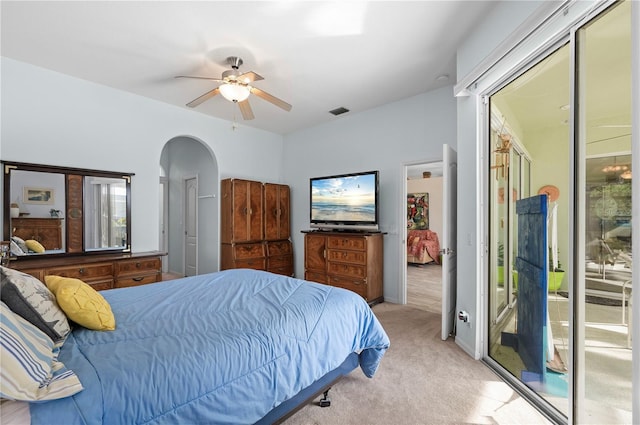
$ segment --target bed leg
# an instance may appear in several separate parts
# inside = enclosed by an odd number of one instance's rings
[[[323,392],[323,397],[321,398],[319,403],[320,407],[329,407],[331,403],[331,401],[329,397],[328,398],[328,393],[331,388],[328,388],[327,390]]]

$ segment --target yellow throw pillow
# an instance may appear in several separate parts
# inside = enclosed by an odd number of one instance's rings
[[[41,253],[45,252],[45,250],[44,246],[37,241],[32,239],[28,239],[30,240],[25,240],[25,243],[28,249],[32,251],[37,253]]]
[[[57,303],[65,313],[69,319],[84,327],[94,330],[115,330],[115,318],[110,306],[103,296],[86,283],[78,279],[61,277],[59,276],[49,275],[44,277],[47,287],[55,294]]]

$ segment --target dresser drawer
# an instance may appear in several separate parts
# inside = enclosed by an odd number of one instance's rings
[[[332,262],[328,262],[328,268],[327,273],[330,275],[340,275],[346,277],[361,279],[365,279],[367,276],[367,271],[365,266],[361,265],[357,265],[344,263]]]
[[[233,245],[233,255],[236,260],[251,259],[261,258],[265,257],[264,246],[262,243],[258,243],[254,244],[239,244]]]
[[[366,239],[362,237],[345,237],[329,236],[327,242],[328,248],[346,249],[353,250],[358,250],[362,251],[366,250]]]
[[[323,273],[309,271],[305,271],[305,280],[325,284],[327,284],[327,275]]]
[[[293,275],[293,255],[278,255],[280,256],[267,257],[267,266],[266,270],[273,273],[289,276]]]
[[[157,272],[153,274],[149,274],[141,276],[123,277],[118,278],[115,284],[116,289],[117,288],[135,286],[147,284],[154,283],[158,281],[158,277]]]
[[[283,266],[278,266],[276,267],[272,266],[268,266],[267,269],[269,272],[286,276],[292,276],[293,274],[293,269],[291,265],[281,265]]]
[[[161,262],[159,258],[155,257],[153,258],[147,258],[137,259],[118,261],[116,264],[118,276],[137,274],[148,274],[149,272],[156,273],[161,269]]]
[[[112,279],[101,279],[99,280],[91,281],[87,282],[91,287],[97,291],[100,291],[114,288],[114,280]]]
[[[107,263],[98,263],[66,267],[50,268],[45,270],[45,274],[50,275],[56,275],[58,276],[75,278],[87,281],[89,280],[112,279],[114,274],[114,266],[112,262]]]
[[[271,241],[266,243],[267,252],[267,256],[271,256],[284,255],[292,254],[293,250],[292,249],[292,243],[288,240],[281,241],[274,241],[276,242]]]
[[[42,282],[44,282],[44,270],[42,269],[22,269],[21,272],[28,274],[36,278]]]
[[[253,259],[236,260],[234,264],[234,268],[245,268],[259,270],[266,270],[265,262],[265,258],[255,258]]]
[[[365,281],[361,280],[348,279],[334,276],[329,277],[329,283],[330,285],[350,290],[354,292],[367,299],[368,290],[367,285]]]
[[[267,260],[267,264],[269,269],[277,267],[291,267],[292,265],[292,256],[275,256],[273,257],[268,257]]]
[[[367,263],[366,252],[364,251],[332,250],[328,250],[328,260],[331,261],[341,262],[355,264],[366,265]]]

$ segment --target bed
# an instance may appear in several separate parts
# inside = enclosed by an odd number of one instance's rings
[[[85,389],[69,397],[29,404],[32,424],[50,423],[51,417],[64,424],[126,423],[274,423],[283,419],[358,366],[366,376],[373,377],[389,344],[389,339],[367,303],[354,292],[261,271],[238,269],[136,287],[111,290],[100,292],[112,308],[117,328],[112,331],[93,331],[78,326],[68,334],[57,359],[77,375]]]

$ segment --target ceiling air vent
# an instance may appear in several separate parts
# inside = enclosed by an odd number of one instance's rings
[[[328,111],[332,114],[336,116],[349,112],[349,110],[343,107],[340,107],[330,111]]]

